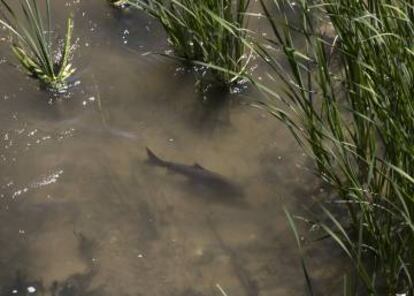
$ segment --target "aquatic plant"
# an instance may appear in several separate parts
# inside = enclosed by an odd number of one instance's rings
[[[257,51],[270,68],[269,76],[283,82],[284,89],[276,91],[257,82],[267,97],[259,106],[264,107],[288,126],[298,141],[314,160],[319,177],[336,191],[336,195],[328,205],[322,206],[323,217],[314,217],[313,223],[338,244],[352,263],[354,276],[347,278],[346,295],[411,295],[414,291],[414,254],[412,250],[414,243],[414,71],[414,6],[405,0],[368,0],[364,1],[344,0],[332,0],[296,1],[294,5],[284,0],[261,1],[262,7],[274,33],[269,42],[257,44]],[[289,68],[282,65],[281,60],[270,47],[280,49]],[[337,215],[336,207],[346,210],[347,215]],[[283,17],[274,18],[273,11],[279,11]],[[303,37],[301,41],[293,41],[299,35]]]
[[[246,70],[250,57],[246,52],[247,19],[246,12],[249,6],[250,0],[239,0],[235,1],[227,0],[154,0],[147,1],[142,0],[128,0],[129,3],[148,12],[162,24],[168,36],[168,41],[174,50],[174,55],[184,61],[197,65],[197,72],[202,81],[216,85],[228,87],[240,81],[240,77]]]
[[[11,4],[9,0],[0,0],[0,24],[7,28],[12,36],[12,49],[17,59],[29,74],[38,79],[47,87],[52,90],[60,92],[67,88],[67,80],[75,71],[70,62],[72,45],[73,21],[71,17],[68,18],[65,36],[62,46],[54,46],[52,25],[51,10],[50,0],[45,0],[45,15],[42,15],[38,1],[34,0],[19,0],[17,4],[21,5],[21,11],[17,11],[15,7],[16,3]]]
[[[112,5],[116,7],[124,7],[128,4],[128,0],[108,0],[111,4]]]

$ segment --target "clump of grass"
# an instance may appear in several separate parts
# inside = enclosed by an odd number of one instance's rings
[[[124,7],[128,5],[128,0],[108,0],[112,6],[113,5],[115,7]]]
[[[167,33],[169,42],[174,51],[174,55],[184,61],[198,65],[198,72],[203,81],[218,86],[230,87],[239,82],[242,75],[245,71],[250,58],[246,53],[246,46],[245,42],[247,30],[247,20],[246,13],[249,6],[250,0],[163,0],[128,0],[129,3],[146,11],[159,20]]]
[[[0,0],[0,24],[7,28],[12,36],[12,49],[16,57],[20,63],[30,75],[38,79],[48,88],[54,91],[61,92],[66,90],[68,86],[67,80],[75,71],[70,62],[72,44],[73,22],[72,17],[68,18],[65,38],[62,46],[54,46],[53,37],[51,9],[50,0],[45,0],[45,14],[41,12],[38,1],[34,0],[19,0],[17,4],[22,6],[20,10],[16,9],[16,3],[11,4],[8,0]]]
[[[269,98],[264,104],[273,115],[285,122],[301,145],[314,159],[320,178],[336,190],[337,198],[333,201],[337,206],[345,207],[348,215],[340,217],[326,208],[322,208],[328,222],[316,222],[326,234],[335,240],[352,262],[356,277],[352,290],[347,286],[347,295],[391,295],[402,294],[411,295],[414,291],[414,253],[412,249],[414,245],[414,22],[414,6],[405,0],[333,0],[296,1],[295,6],[284,0],[260,1],[275,35],[267,44],[259,44],[257,50],[271,69],[269,74],[284,82],[284,90],[276,91],[258,84]],[[268,50],[268,45],[280,48],[290,68],[284,68],[272,50]],[[320,27],[330,28],[331,38],[327,38],[321,32]],[[274,8],[279,10],[284,17],[275,19],[272,14]],[[302,35],[305,42],[294,42],[293,35]],[[294,23],[289,19],[287,10],[293,10],[295,17]],[[287,108],[281,107],[275,100],[284,103]]]

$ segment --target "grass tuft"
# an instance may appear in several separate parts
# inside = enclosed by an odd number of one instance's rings
[[[158,20],[164,28],[168,36],[168,40],[174,51],[174,55],[185,62],[189,62],[197,66],[196,72],[202,84],[230,88],[240,82],[240,78],[245,72],[251,56],[246,54],[247,18],[246,13],[251,0],[239,0],[235,1],[229,0],[152,0],[148,1],[142,0],[129,0],[130,4],[146,11]]]
[[[273,37],[264,44],[258,44],[257,51],[270,68],[269,76],[282,81],[285,88],[274,91],[258,84],[268,96],[265,106],[272,114],[286,123],[301,145],[315,161],[319,177],[337,191],[337,195],[334,204],[347,210],[347,216],[339,216],[327,208],[323,210],[328,222],[320,223],[321,229],[339,245],[353,264],[356,280],[350,285],[348,280],[344,287],[347,295],[381,295],[412,294],[414,290],[413,279],[414,271],[414,171],[414,6],[405,0],[333,0],[296,1],[294,7],[288,0],[261,1],[263,9],[273,31]],[[273,50],[268,50],[269,46],[280,49],[288,65],[287,69]],[[279,11],[283,17],[274,18],[273,11]],[[304,43],[295,41],[298,34],[303,37]],[[286,107],[279,107],[281,101]],[[292,22],[292,12],[295,18]]]
[[[67,80],[75,71],[70,62],[72,48],[73,22],[72,17],[68,18],[63,46],[54,47],[53,38],[51,7],[50,0],[45,0],[45,11],[43,16],[37,0],[19,0],[17,4],[6,0],[0,0],[0,24],[4,26],[11,34],[13,38],[12,49],[19,62],[30,75],[40,80],[45,86],[51,90],[59,92],[65,91],[68,87]],[[14,7],[21,5],[19,10]]]

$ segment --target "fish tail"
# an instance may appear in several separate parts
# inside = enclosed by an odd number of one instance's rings
[[[159,165],[163,164],[163,161],[158,157],[157,157],[153,151],[147,147],[146,148],[148,159],[151,162]]]

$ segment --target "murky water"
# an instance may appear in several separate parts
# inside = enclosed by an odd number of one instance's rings
[[[217,295],[247,296],[264,295],[305,295],[306,291],[296,246],[283,213],[284,206],[300,212],[303,206],[312,206],[311,196],[319,193],[319,183],[306,169],[308,161],[285,128],[265,112],[247,106],[248,97],[258,96],[251,90],[242,95],[232,95],[223,100],[220,94],[211,94],[207,103],[195,91],[193,78],[172,61],[145,52],[167,50],[165,38],[159,25],[140,12],[115,10],[101,0],[80,0],[69,2],[55,1],[55,20],[59,23],[69,11],[74,11],[78,47],[74,61],[78,69],[75,79],[77,85],[66,97],[54,100],[34,82],[12,66],[14,60],[5,41],[0,42],[0,296],[33,294],[61,296],[104,295],[186,296]],[[332,250],[320,243],[311,250],[312,274],[325,287],[321,295],[333,295],[330,289],[335,288],[335,264]],[[197,163],[214,176],[237,190],[229,192],[221,186],[212,186],[210,176],[200,175],[192,163]],[[148,161],[146,146],[165,161],[175,162],[169,167],[160,166]],[[173,164],[187,164],[188,172],[174,170]]]

